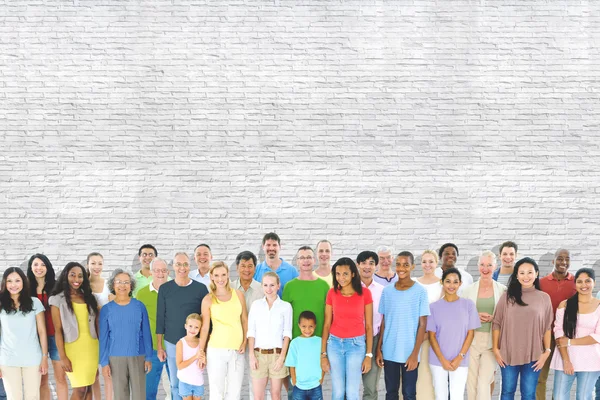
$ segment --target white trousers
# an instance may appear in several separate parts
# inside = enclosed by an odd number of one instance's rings
[[[443,367],[430,364],[430,368],[434,387],[435,396],[435,400],[448,400],[450,394],[450,400],[463,400],[468,374],[468,367],[460,367],[453,371],[447,371],[443,369]]]
[[[241,397],[241,389],[245,370],[244,365],[245,356],[238,354],[236,350],[215,348],[207,347],[207,369],[209,384],[209,390],[210,400],[239,400]]]
[[[39,370],[39,365],[35,366],[29,367],[20,367],[0,366],[0,368],[5,389],[8,399],[15,400],[40,400],[40,392],[41,374]]]

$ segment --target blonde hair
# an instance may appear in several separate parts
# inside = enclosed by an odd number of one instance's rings
[[[435,251],[428,249],[422,252],[421,258],[426,254],[432,255],[434,258],[436,265],[438,264],[439,260],[438,254]]]
[[[221,261],[214,261],[211,265],[210,269],[209,270],[210,277],[212,278],[213,272],[215,269],[220,268],[225,268],[227,272],[228,276],[229,274],[229,268],[228,266],[225,262]],[[213,301],[218,302],[218,300],[215,294],[217,288],[216,285],[212,279],[211,280],[209,287],[211,298]],[[228,292],[231,291],[230,282],[228,279],[225,287]]]
[[[486,257],[490,257],[493,265],[496,266],[497,262],[497,259],[496,254],[489,250],[486,250],[482,251],[479,257],[479,259]],[[479,260],[478,261],[479,263]]]
[[[201,325],[202,323],[202,319],[200,314],[196,313],[191,313],[193,314],[189,314],[186,318],[186,324],[190,319],[192,320],[196,320],[200,322]]]
[[[275,278],[276,281],[279,286],[280,282],[280,277],[274,272],[270,271],[265,273],[264,272],[261,283],[264,282],[264,278],[266,277],[270,277]]]

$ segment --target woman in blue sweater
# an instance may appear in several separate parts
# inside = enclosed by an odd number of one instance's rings
[[[129,273],[121,269],[116,269],[112,274],[108,282],[109,291],[116,296],[114,300],[106,304],[100,311],[100,362],[104,376],[112,377],[114,397],[116,399],[129,399],[131,394],[133,400],[145,400],[146,396],[145,385],[145,374],[151,370],[152,344],[151,334],[147,311],[143,303],[131,297],[136,285],[135,278]]]

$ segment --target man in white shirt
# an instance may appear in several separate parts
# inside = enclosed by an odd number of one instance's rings
[[[462,294],[462,290],[470,285],[474,282],[472,275],[468,273],[465,269],[457,267],[456,264],[457,258],[459,254],[458,248],[455,244],[451,243],[446,243],[441,246],[438,252],[440,259],[441,263],[441,267],[436,268],[435,273],[436,276],[441,279],[444,271],[450,268],[458,268],[461,274],[461,279],[462,283],[459,289],[458,294]]]
[[[384,286],[373,280],[374,273],[379,261],[379,257],[375,252],[369,251],[363,251],[358,255],[356,260],[361,280],[362,286],[370,290],[373,300],[373,349],[377,348],[377,344],[379,340],[379,334],[382,317],[379,311],[379,305]],[[381,368],[376,362],[372,362],[372,369],[367,373],[362,375],[363,385],[363,400],[377,400],[378,396],[378,383],[380,379],[381,372]]]
[[[257,262],[257,257],[251,251],[243,251],[237,255],[235,262],[239,278],[232,283],[232,287],[241,291],[244,295],[246,302],[248,313],[255,300],[263,298],[264,296],[261,283],[253,279],[255,273]]]
[[[212,259],[211,249],[208,244],[201,243],[194,250],[194,258],[197,266],[197,270],[190,271],[189,276],[192,279],[198,282],[202,283],[210,290],[210,276],[209,272]]]

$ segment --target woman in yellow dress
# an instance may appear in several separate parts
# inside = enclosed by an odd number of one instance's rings
[[[76,262],[70,262],[63,269],[58,279],[52,296],[49,300],[55,332],[55,337],[62,367],[66,373],[73,389],[71,400],[92,400],[92,386],[96,378],[99,359],[99,348],[97,328],[98,304],[92,292],[88,276],[83,266]]]

